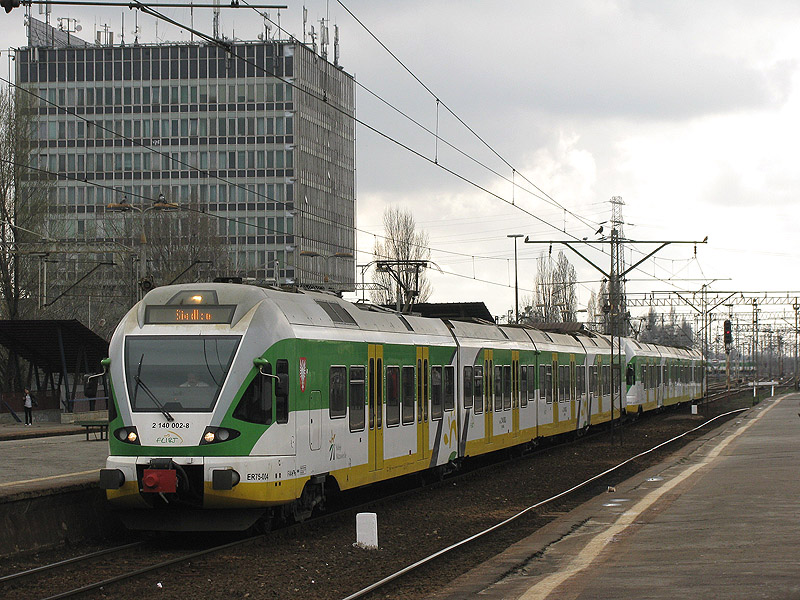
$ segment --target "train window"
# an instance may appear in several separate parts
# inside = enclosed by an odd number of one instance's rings
[[[523,407],[527,405],[528,383],[527,378],[528,370],[528,366],[521,366],[520,389],[520,403]]]
[[[274,384],[272,378],[256,373],[254,378],[246,389],[233,414],[234,418],[251,423],[267,425],[272,422],[272,388]],[[266,365],[261,368],[265,373],[271,373],[271,365]]]
[[[463,374],[463,404],[464,408],[472,408],[473,404],[473,366],[465,366]]]
[[[511,366],[504,366],[502,373],[502,388],[503,396],[502,401],[504,410],[510,410],[512,403],[512,370]]]
[[[490,359],[489,361],[484,361],[484,374],[485,378],[484,385],[484,408],[487,413],[492,412],[492,392],[493,388],[492,379],[493,363]]]
[[[425,398],[423,395],[423,391],[422,360],[418,358],[417,363],[417,400],[418,398],[417,407],[417,421],[422,423],[423,417],[423,407],[425,403]]]
[[[128,382],[128,391],[133,412],[159,412],[158,401],[152,400],[153,396],[166,402],[168,412],[211,412],[216,404],[220,391],[226,379],[241,338],[237,336],[195,336],[129,336],[125,343],[125,359],[124,366]],[[144,385],[151,391],[151,396],[143,392]]]
[[[288,360],[280,359],[276,363],[276,373],[279,379],[276,385],[276,405],[275,410],[276,422],[283,424],[288,422],[289,410],[289,365]]]
[[[578,365],[576,369],[576,378],[577,396],[578,398],[582,397],[585,393],[586,389],[585,380],[585,365]]]
[[[443,375],[444,377],[444,411],[452,411],[455,406],[455,367],[451,366],[445,366]]]
[[[576,398],[576,370],[575,365],[573,362],[570,366],[570,397],[573,402]]]
[[[603,396],[609,396],[611,392],[611,371],[609,365],[602,365],[602,380]]]
[[[404,366],[402,369],[402,419],[403,424],[413,424],[414,420],[414,402],[415,398],[414,394],[415,382],[413,366]]]
[[[377,363],[376,393],[377,425],[379,429],[382,425],[383,397],[383,362],[381,358],[377,358]]]
[[[331,366],[329,373],[329,412],[330,418],[341,418],[345,416],[346,412],[346,367],[342,366]]]
[[[526,407],[529,399],[531,400],[535,400],[535,373],[536,375],[535,367],[532,365],[528,367],[527,380],[528,378],[528,396],[522,396],[522,406]]]
[[[360,431],[365,429],[365,368],[362,366],[351,366],[350,371],[349,394],[349,423],[351,431]]]
[[[569,365],[560,365],[558,371],[559,369],[559,402],[565,402],[569,400]]]
[[[598,375],[598,368],[595,364],[590,367],[590,389],[594,392],[596,396],[601,396],[600,391]]]
[[[427,359],[423,361],[423,392],[425,401],[423,404],[423,417],[424,421],[428,421],[428,409],[429,387],[429,365]]]
[[[546,370],[546,365],[539,365],[539,400],[547,400]]]
[[[483,365],[474,365],[474,407],[475,413],[482,413],[484,409],[483,399],[484,395],[484,390]]]
[[[396,366],[386,366],[386,426],[397,426],[400,422],[400,368]],[[412,415],[413,413],[413,400],[412,402]]]
[[[374,430],[375,424],[375,383],[376,385],[375,376],[375,362],[374,358],[370,358],[369,361],[368,392],[369,418],[369,428]]]
[[[502,380],[503,370],[502,366],[495,365],[493,370],[494,378],[493,384],[494,400],[494,411],[497,412],[502,410],[503,402],[503,378]]]
[[[438,366],[431,366],[431,420],[438,420],[442,418],[443,389],[442,374],[442,367]]]

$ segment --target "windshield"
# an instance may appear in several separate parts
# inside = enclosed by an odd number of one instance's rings
[[[182,412],[208,412],[212,410],[225,380],[240,340],[239,336],[219,336],[149,337],[133,336],[126,339],[125,368],[129,396],[133,412],[177,411]]]

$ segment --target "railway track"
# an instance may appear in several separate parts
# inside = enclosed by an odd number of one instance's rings
[[[126,594],[143,586],[151,593],[154,579],[151,575],[160,570],[170,569],[169,576],[158,575],[171,580],[179,571],[183,580],[187,571],[192,571],[196,563],[217,565],[222,556],[250,557],[259,555],[264,547],[288,554],[300,539],[315,539],[316,532],[330,528],[350,530],[353,513],[370,510],[386,514],[394,510],[393,505],[414,504],[421,488],[408,489],[407,482],[401,482],[397,490],[385,489],[381,498],[368,498],[361,503],[357,495],[348,498],[349,506],[321,517],[265,535],[239,539],[226,543],[209,545],[199,550],[187,551],[185,547],[165,548],[153,543],[129,544],[40,567],[16,574],[0,577],[0,584],[15,598],[45,598],[49,600],[82,596],[96,597],[92,592],[101,589],[112,595],[120,582],[127,582]],[[507,456],[503,459],[424,486],[427,495],[446,494],[453,488],[465,489],[473,484],[466,484],[466,479],[475,479],[478,486],[492,479],[491,474],[499,470],[515,471],[526,468],[524,462],[516,466],[515,461],[537,461],[536,456],[554,451],[567,456],[585,454],[573,449],[583,444],[596,444],[598,439],[608,439],[607,431],[599,430],[582,437],[556,446],[540,448],[522,457]],[[647,414],[639,423],[658,423],[659,416]],[[305,595],[298,593],[295,597],[338,597],[330,596]],[[411,513],[425,513],[428,509],[411,509]],[[248,543],[254,546],[252,550],[243,550]],[[194,563],[191,569],[178,566]],[[727,398],[729,394],[721,392],[719,398]]]
[[[147,541],[140,541],[104,549],[59,561],[0,577],[0,583],[8,596],[17,599],[58,600],[86,595],[90,592],[149,573],[248,542],[253,539],[245,539],[188,552],[181,550],[160,549]]]

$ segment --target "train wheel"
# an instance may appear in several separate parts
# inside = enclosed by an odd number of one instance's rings
[[[317,476],[308,481],[304,487],[301,497],[292,504],[292,516],[296,522],[301,522],[311,517],[315,511],[320,511],[324,506],[325,495],[324,490],[324,476]]]
[[[276,520],[275,516],[272,510],[269,510],[251,526],[251,530],[253,534],[262,535],[271,531]]]

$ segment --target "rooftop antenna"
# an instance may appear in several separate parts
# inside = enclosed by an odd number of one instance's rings
[[[193,2],[190,2],[190,26],[191,30],[190,35],[190,42],[193,42],[194,22],[193,21],[194,12],[193,14]]]
[[[121,41],[120,42],[123,47],[125,45],[124,36],[124,10],[122,13],[122,24],[120,37]]]
[[[219,21],[220,11],[220,0],[214,0],[213,7],[213,35],[214,39],[219,39],[220,35],[220,25]]]
[[[303,9],[303,43],[306,44],[307,42],[307,20],[308,14],[306,6],[304,4]]]
[[[339,32],[338,25],[334,25],[334,65],[337,66],[339,65],[340,50],[339,49]]]
[[[110,30],[110,26],[107,24],[101,24],[100,27],[101,31],[96,31],[96,35],[95,40],[97,45],[113,45],[113,31]]]
[[[265,27],[264,36],[264,40],[269,42],[271,33],[270,17],[269,12],[266,12],[264,18],[264,29]]]
[[[141,30],[138,24],[138,11],[137,11],[133,14],[135,14],[135,26],[131,33],[135,36],[134,39],[134,45],[138,45],[139,41],[139,34]]]
[[[58,24],[58,29],[66,33],[67,35],[67,44],[70,45],[70,34],[76,32],[80,32],[83,28],[79,25],[80,21],[78,19],[66,17],[57,18]]]
[[[327,59],[329,39],[328,38],[328,28],[326,24],[326,20],[324,18],[319,22],[321,23],[320,38],[320,52],[323,59]]]
[[[312,49],[315,55],[317,53],[316,40],[316,35],[315,30],[313,25],[311,25],[310,28],[310,33],[309,35],[311,39]]]
[[[45,21],[48,26],[50,24],[51,4],[47,1],[39,4],[39,14],[45,14]]]

